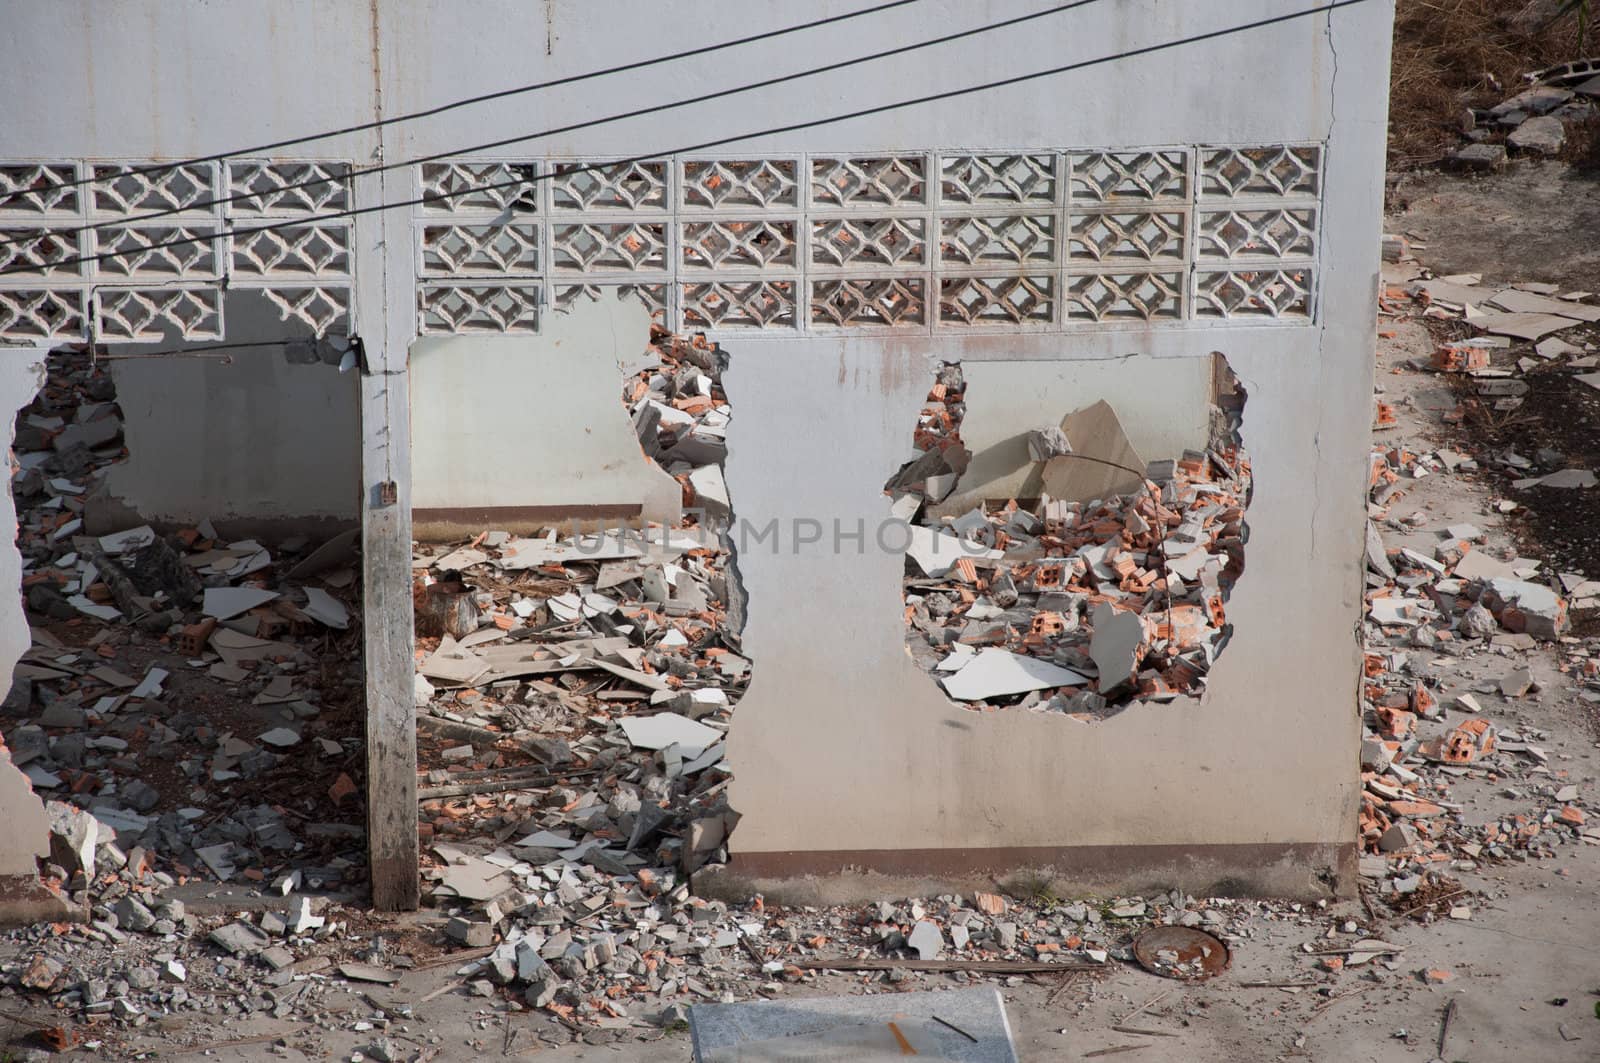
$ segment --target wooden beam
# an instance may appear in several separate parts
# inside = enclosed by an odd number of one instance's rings
[[[413,646],[409,462],[395,459],[408,454],[407,380],[402,361],[400,372],[364,374],[362,381],[363,445],[363,544],[368,840],[372,901],[378,910],[412,910],[420,903]],[[381,443],[372,438],[382,432]]]
[[[415,910],[420,904],[419,855],[414,697],[414,633],[411,588],[411,480],[408,351],[415,334],[414,273],[409,206],[357,216],[355,223],[355,330],[361,341],[362,520],[368,846],[372,904],[381,911]],[[357,205],[396,202],[412,192],[405,175],[365,174],[354,178]],[[407,145],[390,143],[387,129],[378,132],[372,150],[359,150],[358,155],[382,158],[392,151],[404,153]],[[374,70],[374,114],[382,115],[383,80],[392,72]],[[379,37],[374,6],[374,52],[376,61]]]

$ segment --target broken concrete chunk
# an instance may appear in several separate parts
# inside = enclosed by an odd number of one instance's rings
[[[1561,119],[1547,115],[1528,118],[1507,136],[1507,144],[1520,150],[1547,156],[1558,155],[1565,143],[1565,127]]]
[[[102,839],[100,824],[93,815],[65,802],[49,801],[45,805],[50,824],[51,859],[70,874],[81,872],[92,879],[95,867],[95,849]],[[110,838],[110,832],[106,832],[106,838]]]
[[[620,724],[630,743],[637,748],[657,750],[676,744],[686,752],[693,750],[692,755],[697,755],[722,737],[723,732],[676,713],[667,712],[645,717],[625,717]]]
[[[257,928],[247,923],[235,922],[218,928],[210,933],[209,940],[233,955],[252,955],[270,947],[273,943],[268,936]]]
[[[1369,568],[1374,572],[1390,580],[1396,577],[1395,569],[1387,556],[1381,536],[1374,522],[1368,520],[1366,528],[1366,561]]]
[[[1481,601],[1492,611],[1497,613],[1500,621],[1509,631],[1526,633],[1541,640],[1554,641],[1567,631],[1568,623],[1566,602],[1547,587],[1530,582],[1502,577],[1488,580]]]
[[[1134,682],[1147,635],[1143,620],[1139,614],[1117,608],[1108,602],[1097,603],[1092,618],[1093,627],[1089,651],[1098,671],[1100,695],[1109,695]]]
[[[1459,168],[1468,170],[1493,171],[1504,169],[1508,163],[1507,148],[1502,144],[1470,144],[1459,149],[1450,156],[1451,162]]]
[[[276,748],[288,748],[298,744],[301,740],[301,735],[288,728],[274,728],[258,736],[259,740]]]
[[[1512,670],[1501,677],[1499,684],[1502,694],[1509,698],[1520,698],[1529,692],[1533,686],[1533,680],[1531,670],[1525,667]]]
[[[329,627],[341,630],[348,628],[349,622],[349,613],[344,603],[321,588],[308,587],[304,589],[308,599],[303,611],[308,615]]]
[[[936,959],[941,955],[945,944],[943,935],[937,924],[924,920],[917,923],[907,939],[907,945],[918,953],[919,958],[926,961]]]

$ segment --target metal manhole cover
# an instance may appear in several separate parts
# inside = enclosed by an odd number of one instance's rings
[[[1149,971],[1161,976],[1189,980],[1209,979],[1227,968],[1232,958],[1226,945],[1214,936],[1199,930],[1178,926],[1159,926],[1147,930],[1136,937],[1133,943],[1133,951],[1140,964]]]

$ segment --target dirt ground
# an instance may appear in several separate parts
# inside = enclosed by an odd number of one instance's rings
[[[1579,174],[1559,162],[1524,160],[1505,172],[1472,177],[1428,171],[1394,178],[1389,187],[1389,231],[1410,234],[1419,259],[1440,274],[1480,272],[1488,279],[1561,283],[1577,289],[1600,290],[1600,176]]]

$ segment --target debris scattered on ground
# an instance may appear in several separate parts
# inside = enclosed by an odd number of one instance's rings
[[[350,923],[309,913],[364,885],[366,856],[357,783],[362,774],[360,637],[350,620],[358,585],[353,532],[317,547],[303,538],[273,545],[221,535],[208,521],[166,533],[145,525],[100,535],[85,534],[85,501],[102,491],[106,471],[126,456],[111,377],[86,349],[53,352],[42,392],[17,416],[13,483],[31,645],[21,656],[3,712],[4,749],[47,803],[52,843],[40,876],[88,921],[11,932],[30,946],[21,965],[6,964],[2,980],[50,996],[85,1021],[137,1028],[171,1012],[226,1016],[262,1011],[281,1016],[321,995],[290,970],[318,952],[348,945]],[[258,923],[190,912],[184,899],[220,892],[255,898],[274,892],[294,917],[264,914]]]
[[[1600,702],[1596,648],[1572,634],[1574,621],[1589,618],[1600,604],[1600,583],[1516,553],[1473,524],[1436,522],[1425,510],[1405,511],[1406,495],[1429,476],[1500,476],[1509,492],[1538,507],[1554,493],[1593,490],[1593,474],[1567,466],[1563,454],[1411,449],[1398,443],[1374,448],[1370,477],[1363,749],[1362,876],[1384,893],[1396,913],[1427,918],[1470,918],[1471,910],[1451,877],[1486,863],[1553,856],[1565,845],[1600,841],[1548,748],[1546,733],[1521,706],[1541,690],[1527,661],[1543,645],[1555,648],[1589,700]],[[1589,348],[1556,335],[1600,321],[1600,307],[1583,301],[1589,294],[1542,284],[1483,285],[1480,275],[1432,276],[1404,252],[1387,266],[1385,304],[1392,319],[1415,317],[1445,332],[1429,364],[1412,366],[1462,384],[1419,395],[1448,431],[1468,432],[1467,409],[1493,410],[1492,416],[1511,417],[1532,391],[1595,362]],[[1495,788],[1525,810],[1485,818],[1468,796]],[[1495,517],[1523,514],[1525,503],[1502,497]],[[1386,536],[1416,543],[1426,533],[1432,544],[1385,548]]]

